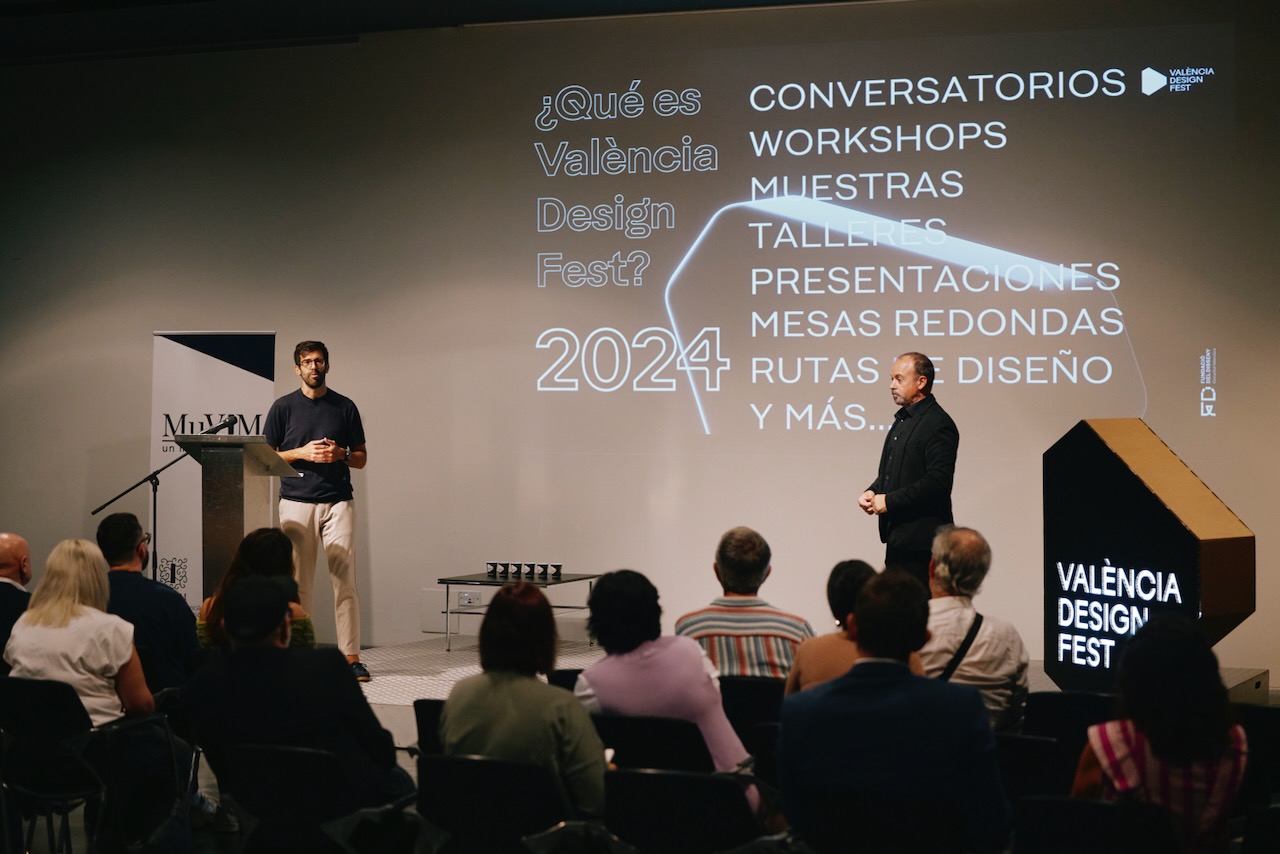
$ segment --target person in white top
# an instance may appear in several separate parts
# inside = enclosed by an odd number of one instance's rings
[[[107,562],[96,544],[84,539],[63,540],[50,553],[27,610],[15,625],[3,654],[14,677],[63,681],[75,688],[95,727],[129,714],[148,714],[154,711],[154,699],[147,687],[140,660],[133,644],[133,624],[105,612],[108,599]]]
[[[925,676],[938,677],[944,672],[961,646],[977,615],[971,599],[978,593],[991,565],[991,548],[983,536],[972,528],[945,526],[934,537],[929,571],[930,593],[928,626],[931,636],[919,653]],[[1004,621],[984,615],[971,645],[950,676],[950,681],[978,688],[989,713],[992,729],[996,731],[1019,731],[1022,724],[1028,690],[1028,654],[1016,628]]]

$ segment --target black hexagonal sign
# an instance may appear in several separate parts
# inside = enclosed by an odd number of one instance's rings
[[[1046,672],[1062,690],[1113,690],[1115,669],[1128,640],[1142,624],[1160,611],[1175,610],[1197,620],[1210,644],[1219,641],[1255,610],[1255,535],[1141,419],[1123,418],[1082,420],[1043,454],[1044,568],[1044,651]]]

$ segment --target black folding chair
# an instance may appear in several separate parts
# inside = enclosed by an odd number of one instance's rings
[[[93,732],[86,756],[105,784],[106,794],[98,830],[99,848],[107,850],[127,850],[136,854],[148,852],[176,852],[190,849],[190,797],[195,788],[195,759],[190,746],[176,737],[165,714],[123,718],[98,728]]]
[[[704,739],[697,725],[688,720],[658,717],[597,714],[592,717],[597,732],[606,748],[615,750],[613,761],[618,768],[650,768],[710,773],[715,769]]]
[[[1061,796],[1032,796],[1023,798],[1015,806],[1014,854],[1168,854],[1179,850],[1173,818],[1168,810],[1153,804],[1136,800],[1116,802]]]
[[[720,676],[719,681],[723,707],[727,717],[744,743],[753,737],[759,724],[779,722],[785,688],[785,679],[769,677],[743,676]]]
[[[761,835],[740,781],[727,774],[712,774],[653,769],[623,769],[606,772],[606,826],[622,840],[644,852],[659,854],[705,854],[727,850],[747,843]]]
[[[1072,756],[1056,739],[1044,736],[998,732],[995,736],[1001,777],[1009,803],[1014,803],[1021,797],[1033,795],[1069,795],[1079,754]]]
[[[853,850],[866,854],[961,854],[965,851],[966,819],[954,802],[954,797],[944,797],[932,792],[891,793],[887,792],[814,789],[795,794],[806,803],[807,826],[800,835],[804,842],[820,854],[841,854]]]
[[[258,744],[236,746],[230,751],[227,779],[221,781],[223,788],[231,793],[236,803],[252,816],[254,823],[244,842],[243,852],[297,851],[329,854],[344,850],[323,832],[321,824],[352,812],[341,763],[333,752],[313,748]]]
[[[1038,691],[1028,695],[1022,734],[1051,737],[1057,740],[1063,752],[1072,757],[1073,771],[1087,740],[1087,727],[1114,719],[1116,715],[1116,694],[1080,691]]]
[[[104,783],[84,755],[91,736],[91,722],[78,695],[68,683],[8,677],[0,679],[0,732],[4,744],[0,765],[0,802],[3,806],[3,831],[7,838],[22,819],[10,815],[14,808],[31,810],[31,817],[25,832],[25,849],[30,850],[40,818],[44,816],[50,852],[72,852],[68,815],[79,806],[86,806],[86,832],[92,849],[99,827],[87,817],[101,817],[106,790]],[[54,815],[60,819],[55,837]]]
[[[1232,708],[1235,719],[1245,729],[1248,746],[1248,758],[1242,788],[1237,800],[1237,813],[1241,814],[1266,807],[1280,794],[1280,706],[1235,703]]]
[[[551,770],[542,765],[471,755],[436,755],[423,753],[419,758],[418,812],[426,820],[451,835],[441,854],[503,854],[507,852],[527,852],[520,840],[526,836],[541,833],[574,816],[560,783]]]
[[[548,683],[563,688],[572,692],[575,688],[578,676],[582,673],[582,668],[574,668],[570,669],[556,669],[547,674]]]
[[[439,735],[439,725],[441,714],[445,700],[424,698],[415,700],[413,705],[418,737],[417,749],[422,754],[429,754],[438,755],[443,753],[443,748]]]

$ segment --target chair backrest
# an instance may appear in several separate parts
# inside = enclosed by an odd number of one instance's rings
[[[92,728],[91,720],[74,688],[66,683],[50,680],[40,680],[12,677],[0,680],[0,729],[19,739],[34,739],[50,742],[62,741],[87,732]]]
[[[573,817],[559,781],[547,766],[480,756],[422,754],[419,758],[418,812],[427,821],[451,835],[448,852],[501,852],[522,850],[520,841],[523,836],[538,833]]]
[[[621,769],[606,772],[606,826],[623,841],[643,851],[667,854],[703,854],[714,851],[724,851],[744,844],[761,835],[740,782],[729,775],[650,769]]]
[[[277,850],[316,851],[338,850],[320,829],[320,823],[346,815],[353,807],[347,794],[341,762],[334,752],[313,748],[263,744],[243,744],[230,750],[228,775],[219,783],[232,793],[237,803],[252,815],[258,822],[245,846],[246,850],[263,851]]]
[[[91,732],[91,721],[74,689],[66,683],[3,676],[0,680],[0,797],[3,801],[4,826],[0,828],[0,847],[8,848],[20,833],[20,814],[9,808],[17,804],[10,797],[11,792],[49,812],[64,814],[82,801],[102,801],[106,790],[102,780],[83,755]],[[87,824],[87,831],[92,845],[100,826]],[[96,808],[92,813],[100,818],[104,810]]]
[[[995,733],[1001,778],[1009,801],[1014,804],[1021,797],[1032,795],[1069,795],[1079,755],[1071,756],[1056,739],[1048,737],[1004,732]]]
[[[1063,750],[1077,760],[1087,740],[1087,727],[1114,719],[1116,715],[1116,694],[1080,691],[1036,691],[1028,695],[1022,734],[1051,737],[1057,739]]]
[[[88,755],[105,783],[107,795],[100,836],[101,847],[105,850],[127,849],[136,852],[181,850],[190,847],[189,797],[194,781],[194,760],[189,746],[175,738],[169,719],[162,714],[122,718],[98,728],[94,733]]]
[[[651,768],[708,773],[714,770],[714,765],[704,739],[697,725],[688,720],[658,717],[599,714],[591,716],[598,734],[605,747],[615,750],[613,761],[619,768]]]
[[[1237,801],[1239,813],[1267,806],[1280,791],[1280,706],[1273,706],[1237,703],[1232,705],[1235,720],[1245,729],[1248,747],[1248,757],[1243,785]]]
[[[1248,813],[1244,827],[1243,843],[1239,854],[1275,854],[1280,841],[1280,803],[1252,808]]]
[[[894,793],[838,790],[806,790],[803,795],[807,820],[801,839],[820,854],[843,854],[855,849],[860,854],[899,854],[906,851],[915,854],[960,854],[966,850],[966,819],[953,800],[931,792]]]
[[[759,676],[721,676],[719,680],[723,707],[728,719],[744,742],[752,736],[759,724],[779,722],[785,687],[785,679]]]
[[[445,700],[424,698],[415,700],[413,705],[418,737],[418,748],[421,753],[438,755],[444,751],[439,736],[439,723]]]
[[[1060,796],[1030,796],[1020,800],[1015,806],[1014,853],[1021,854],[1162,854],[1179,850],[1172,813],[1162,807],[1138,800],[1115,802]]]
[[[575,688],[578,676],[582,673],[582,668],[573,668],[571,669],[556,669],[547,674],[548,683],[571,691]]]
[[[232,792],[239,804],[261,821],[283,816],[309,816],[312,821],[342,815],[345,804],[342,797],[343,771],[339,758],[330,751],[313,748],[267,744],[243,744],[232,748],[228,779],[220,782]]]

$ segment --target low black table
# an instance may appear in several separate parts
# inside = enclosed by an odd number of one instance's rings
[[[458,605],[451,599],[451,586],[499,587],[522,580],[542,588],[575,583],[588,582],[588,599],[595,579],[601,574],[563,573],[558,577],[522,576],[513,575],[509,577],[491,576],[485,572],[437,578],[437,583],[443,585],[445,590],[445,602],[446,650],[451,652],[451,640],[450,617],[454,615],[483,614],[487,608],[485,604],[467,605]],[[554,610],[584,610],[586,605],[553,605]]]

